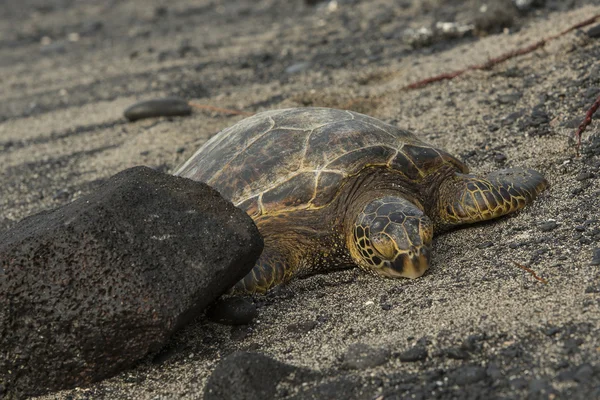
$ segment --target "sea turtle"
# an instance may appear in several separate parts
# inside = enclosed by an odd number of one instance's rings
[[[513,168],[492,172],[484,178],[469,174],[467,166],[446,152],[425,143],[409,132],[356,112],[324,108],[293,108],[262,112],[243,120],[213,136],[187,161],[175,171],[176,175],[207,183],[251,216],[264,238],[265,247],[253,270],[233,288],[233,292],[264,292],[300,273],[313,273],[345,265],[357,265],[363,269],[383,276],[417,278],[428,268],[432,235],[441,229],[495,218],[522,208],[546,188],[547,182],[541,174],[530,169]]]

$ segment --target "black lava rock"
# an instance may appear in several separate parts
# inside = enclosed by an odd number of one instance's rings
[[[411,348],[403,352],[399,355],[399,359],[404,362],[412,362],[421,361],[427,359],[428,353],[425,347],[420,345],[416,346]]]
[[[299,334],[303,334],[307,333],[313,329],[317,326],[317,321],[313,320],[308,320],[300,322],[287,325],[287,330],[291,333]]]
[[[499,164],[502,164],[506,162],[507,158],[507,157],[505,154],[501,153],[496,153],[494,156],[494,161]]]
[[[157,99],[147,100],[138,102],[127,108],[124,112],[124,116],[130,121],[134,121],[146,118],[177,116],[185,116],[190,115],[192,111],[191,107],[186,100],[178,97],[169,97]]]
[[[600,38],[600,24],[598,24],[588,29],[587,34],[590,38]]]
[[[582,181],[593,178],[595,177],[593,173],[591,172],[582,172],[578,174],[575,179],[578,181]]]
[[[445,354],[448,358],[462,360],[468,359],[469,358],[469,354],[464,348],[460,347],[454,347],[446,349]]]
[[[160,349],[170,335],[189,321],[251,270],[262,249],[262,241],[258,231],[248,215],[223,199],[216,191],[204,184],[157,172],[147,167],[136,167],[113,176],[94,193],[57,209],[40,213],[25,219],[0,236],[0,384],[14,397],[41,394],[48,391],[83,385],[111,376],[130,366],[150,352]]]
[[[208,379],[205,389],[204,400],[255,400],[277,398],[277,386],[283,383],[298,386],[316,376],[314,372],[282,363],[262,354],[246,352],[236,352],[223,359],[216,367]]]
[[[500,32],[505,28],[513,26],[517,15],[517,11],[510,0],[499,0],[492,2],[486,2],[484,7],[477,6],[478,10],[475,13],[474,23],[476,31],[484,33],[495,33]]]
[[[477,366],[464,366],[452,372],[451,378],[456,384],[461,385],[465,385],[475,383],[485,379],[487,375],[486,371],[483,367]]]
[[[600,265],[600,248],[595,248],[593,252],[593,257],[591,263],[592,266]]]
[[[591,381],[594,374],[594,370],[592,366],[591,365],[586,363],[587,364],[583,364],[578,367],[574,374],[574,381],[582,383]]]
[[[228,325],[242,325],[249,324],[258,314],[256,307],[252,302],[245,298],[239,297],[233,297],[219,300],[209,308],[207,315],[212,321]]]
[[[540,224],[538,227],[539,230],[543,232],[548,232],[553,230],[558,227],[558,225],[556,221],[550,220]]]
[[[512,93],[508,93],[499,95],[497,99],[497,101],[501,104],[514,104],[518,102],[521,98],[522,97],[522,93],[518,92],[514,92]]]
[[[541,106],[537,106],[532,109],[531,113],[523,118],[520,123],[520,127],[523,129],[530,128],[537,128],[541,126],[546,126],[550,120],[550,116]]]
[[[350,369],[357,369],[361,370],[378,366],[386,363],[390,355],[389,351],[383,348],[375,348],[362,343],[355,343],[347,349],[343,357],[344,358],[343,367]]]
[[[540,7],[544,6],[545,0],[513,0],[514,5],[519,9],[519,11],[527,12],[536,7]]]

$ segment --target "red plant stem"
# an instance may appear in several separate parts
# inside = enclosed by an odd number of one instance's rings
[[[600,106],[600,94],[598,97],[591,107],[587,112],[584,119],[579,126],[575,135],[576,135],[578,140],[578,144],[577,148],[580,149],[579,148],[581,144],[581,137],[583,133],[587,127],[591,122],[593,114],[597,111]]]
[[[490,59],[486,63],[472,65],[460,70],[442,74],[431,77],[409,84],[402,89],[409,90],[420,88],[435,82],[452,79],[463,74],[464,73],[473,70],[482,70],[489,69],[494,66],[512,58],[532,52],[542,47],[547,43],[574,30],[578,29],[593,23],[600,17],[600,13],[578,23],[559,33],[540,40],[528,46],[511,51],[494,58]]]
[[[512,262],[518,267],[522,269],[532,275],[534,278],[535,279],[545,284],[548,284],[548,281],[545,279],[540,277],[531,269],[525,266],[514,261]]]

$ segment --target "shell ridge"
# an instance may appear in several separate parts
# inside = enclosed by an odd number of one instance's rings
[[[378,143],[379,144],[375,144],[358,148],[346,152],[330,160],[325,164],[321,170],[325,169],[334,162],[343,157],[349,154],[371,148],[380,147],[390,147],[389,145]]]
[[[214,180],[220,176],[224,170],[226,170],[229,165],[240,155],[247,151],[250,146],[273,130],[276,124],[275,120],[269,114],[268,118],[271,124],[269,128],[259,135],[258,135],[251,140],[240,150],[229,160],[222,166],[220,170],[211,177],[206,183],[210,185],[214,182]]]
[[[308,151],[309,144],[310,138],[313,133],[315,130],[316,129],[312,129],[308,134],[305,141],[304,147],[303,154],[300,161],[300,168],[304,167],[305,159],[306,159],[306,155]]]
[[[400,139],[397,136],[390,132],[380,127],[370,123],[366,121],[360,120],[360,122],[365,124],[382,132],[383,132],[392,137],[397,141]]]
[[[299,169],[293,172],[288,174],[281,178],[273,182],[273,184],[265,188],[260,193],[260,197],[262,200],[262,195],[267,192],[273,189],[283,183],[299,175],[312,172],[316,174],[317,179],[321,172],[337,173],[335,174],[345,175],[345,172],[340,170],[322,168],[324,169]],[[256,197],[257,193],[253,193],[250,195],[242,198],[235,202],[236,206],[252,198]],[[315,180],[315,185],[318,184],[318,179]]]

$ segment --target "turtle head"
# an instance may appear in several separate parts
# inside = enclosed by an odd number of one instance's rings
[[[418,206],[401,197],[391,196],[386,196],[368,202],[359,213],[353,227],[353,233],[349,247],[356,263],[363,268],[381,275],[395,278],[400,277],[417,278],[424,274],[428,267],[433,230],[433,224]]]

